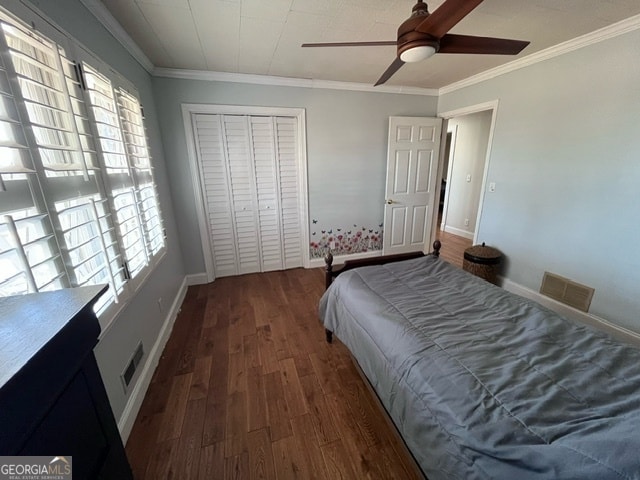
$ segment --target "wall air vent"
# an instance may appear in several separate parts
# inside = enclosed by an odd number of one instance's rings
[[[139,343],[136,348],[133,354],[124,371],[121,375],[121,378],[125,392],[126,393],[130,384],[139,365],[144,355],[143,347],[142,343]]]
[[[555,274],[549,272],[545,272],[539,292],[560,302],[582,311],[588,312],[593,295],[595,291],[593,288],[583,285]]]

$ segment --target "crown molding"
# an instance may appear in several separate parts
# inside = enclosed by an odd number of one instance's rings
[[[310,79],[303,79],[263,75],[194,70],[161,68],[156,68],[152,72],[153,76],[170,78],[209,81],[255,84],[273,86],[344,90],[378,93],[385,93],[432,96],[438,96],[438,89],[431,89],[415,87],[397,86],[387,86],[383,85],[375,87],[371,85],[360,83]]]
[[[486,71],[440,88],[438,91],[438,95],[446,94],[511,72],[579,49],[612,38],[634,31],[640,28],[640,14],[626,19],[595,31],[556,45]]]
[[[123,28],[117,20],[113,16],[100,0],[79,0],[98,20],[112,35],[115,39],[119,41],[124,47],[148,73],[152,73],[154,69],[154,65],[135,42]]]
[[[453,92],[544,61],[617,36],[640,29],[640,14],[576,38],[534,53],[513,61],[439,88],[428,88],[382,85],[375,87],[368,84],[310,79],[302,79],[264,75],[163,68],[154,67],[154,65],[122,27],[100,0],[79,0],[148,72],[154,76],[161,77],[207,81],[214,81],[292,87],[360,91],[365,92],[436,96]]]

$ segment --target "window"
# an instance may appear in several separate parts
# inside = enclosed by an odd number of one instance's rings
[[[113,82],[88,62],[75,62],[66,49],[0,12],[0,192],[0,295],[10,295],[92,284],[109,284],[109,289],[96,306],[96,312],[102,314],[124,299],[150,269],[164,248],[164,235],[140,104],[131,88],[114,87]]]

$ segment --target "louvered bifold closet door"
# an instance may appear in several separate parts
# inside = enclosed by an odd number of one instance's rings
[[[202,171],[209,225],[209,232],[213,251],[215,275],[220,277],[261,271],[257,209],[255,194],[255,181],[251,151],[249,124],[245,116],[215,115],[195,115],[195,128]]]
[[[260,251],[259,247],[257,206],[255,196],[255,181],[252,162],[250,142],[250,131],[246,116],[238,116],[222,115],[223,141],[228,164],[230,190],[233,204],[233,214],[235,222],[236,245],[238,262],[238,274],[261,272]]]
[[[197,150],[201,169],[201,178],[205,193],[205,197],[209,235],[212,246],[214,267],[216,278],[238,274],[238,261],[236,246],[233,207],[229,185],[229,178],[222,132],[222,118],[218,115],[195,115],[193,123]]]
[[[303,266],[300,206],[300,187],[297,145],[297,120],[292,117],[274,117],[275,137],[278,165],[278,171],[283,252],[283,268],[288,269]]]
[[[284,268],[284,249],[280,213],[280,199],[279,176],[277,160],[277,143],[275,139],[275,118],[269,117],[256,117],[248,117],[251,130],[251,143],[256,184],[256,196],[258,208],[260,251],[262,262],[262,271],[280,270]]]
[[[203,185],[216,277],[297,267],[302,266],[302,252],[300,227],[296,130],[296,119],[285,117],[199,114],[194,116],[194,129]]]

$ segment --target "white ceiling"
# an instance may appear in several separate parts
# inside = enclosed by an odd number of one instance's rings
[[[101,0],[106,7],[156,67],[264,75],[373,84],[395,58],[395,46],[301,49],[301,43],[313,42],[395,40],[397,27],[409,16],[415,0]],[[452,29],[452,33],[528,40],[532,43],[517,56],[450,55],[440,54],[418,64],[405,64],[386,85],[432,88],[440,88],[508,62],[597,30],[640,13],[640,0],[486,0]],[[444,0],[433,0],[427,3],[432,13]]]

